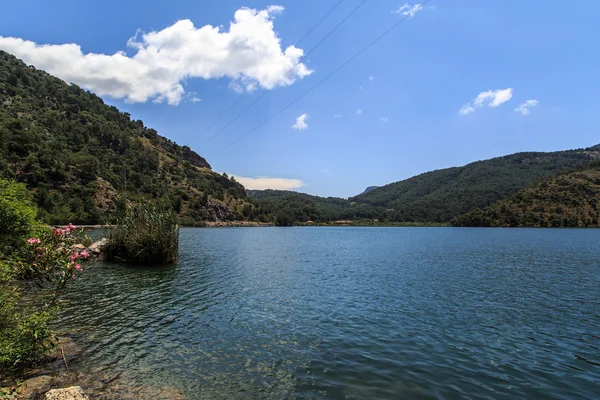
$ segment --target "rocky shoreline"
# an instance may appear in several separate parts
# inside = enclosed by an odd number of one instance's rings
[[[61,337],[57,347],[48,357],[43,364],[29,370],[10,376],[0,376],[0,399],[5,400],[87,400],[91,399],[110,400],[158,399],[181,400],[185,398],[179,390],[169,387],[147,387],[137,386],[123,378],[120,372],[111,374],[101,371],[84,373],[77,370],[77,359],[84,357],[84,351],[72,338]]]
[[[274,224],[270,223],[257,222],[251,221],[208,221],[205,223],[205,227],[267,227],[274,226]]]

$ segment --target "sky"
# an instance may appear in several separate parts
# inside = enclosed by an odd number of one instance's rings
[[[206,158],[215,171],[232,174],[248,188],[294,190],[322,196],[350,197],[371,186],[399,181],[421,173],[521,151],[550,151],[587,147],[600,143],[600,91],[598,39],[600,35],[600,1],[531,1],[431,0],[425,4],[393,0],[313,0],[127,1],[84,2],[77,0],[37,1],[25,0],[4,4],[0,19],[0,47],[30,64],[91,91],[180,145],[187,145]],[[395,29],[361,53],[364,48],[401,20]]]

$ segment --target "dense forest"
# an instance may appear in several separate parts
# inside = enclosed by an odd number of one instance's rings
[[[126,200],[156,199],[177,211],[182,222],[192,224],[198,221],[212,220],[267,218],[246,200],[245,188],[227,175],[214,173],[207,161],[186,146],[180,146],[162,136],[139,120],[132,120],[130,115],[104,103],[101,98],[22,62],[6,52],[0,51],[0,176],[23,182],[32,191],[43,221],[51,223],[99,223]]]
[[[459,226],[498,227],[600,227],[600,162],[595,162],[587,166],[561,173],[520,191],[506,199],[483,209],[475,210],[454,220],[452,225]]]

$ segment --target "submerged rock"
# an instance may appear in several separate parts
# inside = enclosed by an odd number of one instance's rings
[[[24,399],[28,399],[33,398],[37,395],[40,395],[46,391],[50,386],[53,380],[51,376],[46,375],[42,375],[26,380],[17,390],[18,398]]]
[[[61,389],[53,389],[49,391],[45,394],[45,400],[88,400],[89,398],[84,393],[80,386],[72,386],[72,387]]]

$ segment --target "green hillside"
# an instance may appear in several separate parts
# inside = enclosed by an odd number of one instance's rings
[[[488,160],[475,162],[462,167],[457,167],[429,172],[398,182],[387,185],[350,199],[355,206],[370,210],[372,216],[390,221],[405,222],[447,222],[474,209],[486,207],[515,193],[519,190],[566,169],[573,168],[592,161],[600,156],[597,146],[593,148],[544,153],[540,152],[518,153]]]
[[[305,222],[309,221],[320,222],[326,222],[354,218],[354,212],[348,201],[344,199],[331,197],[325,198],[296,192],[279,190],[249,190],[248,194],[260,207],[265,213],[272,216],[278,225],[292,225],[299,222]]]
[[[536,183],[561,171],[587,164],[600,157],[600,145],[593,148],[544,153],[540,152],[519,153],[483,161],[475,162],[462,167],[457,167],[429,172],[398,182],[376,188],[347,200],[338,198],[324,198],[301,193],[271,190],[261,191],[250,191],[249,195],[263,211],[276,217],[281,224],[287,225],[306,221],[323,222],[339,220],[347,220],[376,219],[383,223],[395,222],[402,223],[449,223],[452,219],[476,209],[485,207],[504,199],[522,189]]]
[[[32,66],[28,66],[8,53],[0,51],[0,175],[25,183],[33,193],[43,220],[52,223],[97,223],[117,208],[123,196],[130,200],[154,198],[172,206],[184,222],[221,219],[238,219],[259,214],[247,200],[244,187],[226,176],[213,172],[206,160],[185,146],[180,146],[162,136],[139,120],[131,120],[130,115],[104,103],[101,98],[74,85],[70,85]]]
[[[556,175],[532,186],[521,190],[507,199],[485,208],[473,211],[454,220],[452,225],[459,226],[498,227],[506,226],[515,227],[600,227],[600,163],[596,162],[574,171],[564,172]]]

